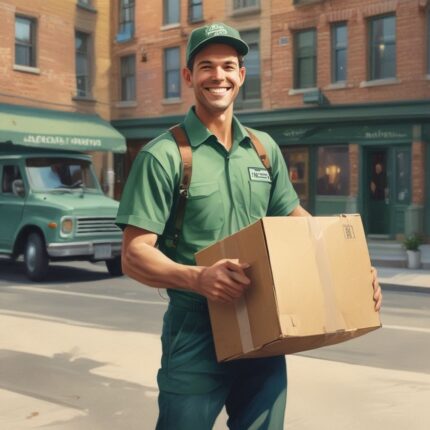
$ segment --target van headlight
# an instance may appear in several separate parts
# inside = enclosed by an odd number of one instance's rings
[[[61,231],[60,229],[61,236],[70,236],[73,232],[73,227],[74,221],[73,223],[73,218],[69,217],[63,217],[61,220]]]

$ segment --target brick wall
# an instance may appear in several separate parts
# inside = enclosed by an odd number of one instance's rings
[[[76,6],[77,0],[34,0],[30,2],[25,0],[3,0],[0,4],[0,22],[2,23],[0,35],[0,52],[2,60],[0,66],[0,102],[40,107],[51,109],[97,113],[108,119],[110,115],[109,73],[110,69],[110,41],[108,36],[110,29],[110,9],[106,1],[94,0],[95,13]],[[78,101],[73,99],[76,92],[75,61],[75,29],[92,34],[94,59],[92,79],[93,83],[93,101]],[[15,14],[20,14],[37,19],[37,73],[14,70],[15,56]]]
[[[222,21],[235,27],[240,31],[260,29],[261,41],[261,52],[262,72],[264,76],[262,84],[262,92],[265,96],[270,92],[271,62],[271,29],[270,11],[268,2],[261,1],[261,9],[255,13],[239,15],[232,13],[232,0],[210,1],[203,2],[204,21],[192,25],[188,23],[188,1],[182,0],[180,24],[167,27],[163,25],[163,2],[157,0],[141,2],[136,2],[136,20],[135,37],[130,41],[123,43],[114,42],[112,59],[113,75],[112,96],[113,102],[113,118],[133,118],[157,116],[174,115],[185,113],[194,100],[192,91],[181,82],[181,96],[179,101],[171,102],[164,100],[163,52],[164,48],[180,46],[181,50],[182,67],[185,67],[185,53],[188,37],[193,28],[209,23]],[[136,52],[136,81],[137,95],[136,106],[128,107],[120,107],[120,78],[119,71],[120,57]],[[270,108],[270,99],[263,96],[263,107]],[[116,18],[113,23],[113,33],[112,37],[114,40],[118,23]],[[118,0],[114,0],[113,5],[114,10],[118,8]],[[143,52],[146,56],[146,61],[142,59]]]
[[[378,0],[351,0],[347,2],[340,0],[327,1],[307,6],[293,8],[292,1],[272,0],[272,26],[273,68],[270,97],[272,108],[295,107],[303,106],[303,94],[289,95],[289,90],[293,89],[293,39],[296,31],[312,27],[317,29],[317,61],[318,65],[317,84],[332,104],[348,103],[381,102],[399,100],[424,99],[430,97],[430,82],[427,78],[426,63],[427,35],[425,1],[415,0],[390,1]],[[366,86],[367,66],[368,21],[370,17],[388,13],[396,13],[396,26],[397,82],[389,85]],[[346,21],[348,26],[348,55],[347,66],[348,72],[346,88],[336,89],[330,88],[330,35],[331,23]],[[279,41],[281,37],[289,39],[286,45],[280,46]]]

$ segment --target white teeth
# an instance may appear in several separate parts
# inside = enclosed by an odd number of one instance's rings
[[[227,92],[229,90],[226,88],[208,88],[208,91],[215,94],[223,94]]]

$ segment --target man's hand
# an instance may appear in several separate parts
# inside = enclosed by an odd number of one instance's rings
[[[375,304],[375,311],[379,311],[381,307],[382,303],[382,293],[377,276],[377,270],[373,267],[371,267],[372,278],[372,282],[374,293],[373,297]]]
[[[203,268],[198,277],[197,282],[196,292],[204,296],[209,300],[226,303],[232,303],[241,296],[250,284],[250,279],[245,275],[244,270],[251,266],[246,263],[241,263],[237,260],[231,259],[222,259],[215,263],[211,266]]]

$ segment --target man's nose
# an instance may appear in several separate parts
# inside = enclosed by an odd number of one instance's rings
[[[215,80],[223,80],[225,76],[225,72],[223,68],[219,66],[220,67],[215,67],[213,70],[212,78]]]

